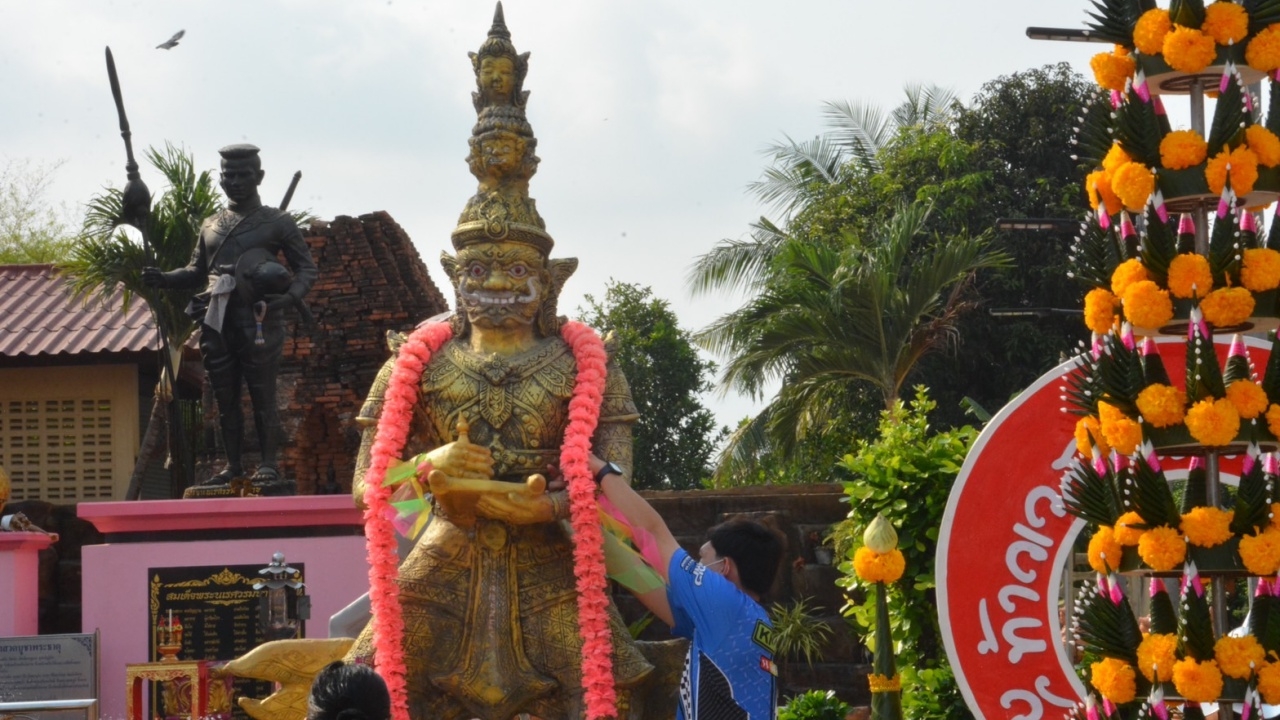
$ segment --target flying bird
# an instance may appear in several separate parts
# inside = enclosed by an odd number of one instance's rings
[[[170,38],[164,42],[156,46],[156,49],[170,49],[178,45],[180,40],[185,34],[185,30],[179,30]]]

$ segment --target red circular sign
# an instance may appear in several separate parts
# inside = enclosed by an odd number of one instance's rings
[[[1062,377],[1072,368],[1069,362],[1044,375],[989,422],[971,450],[951,492],[940,531],[937,553],[937,577],[940,624],[946,650],[958,683],[975,718],[1026,720],[1055,717],[1082,700],[1085,690],[1066,655],[1058,613],[1064,567],[1083,522],[1066,513],[1059,494],[1060,480],[1075,454],[1074,427],[1077,416],[1062,411]],[[1162,339],[1159,347],[1166,369],[1175,384],[1181,384],[1185,371],[1185,342],[1175,338]],[[1265,363],[1271,343],[1248,337],[1245,344],[1256,367]],[[1171,479],[1186,471],[1186,458],[1162,459],[1162,465]],[[1238,473],[1239,459],[1222,458],[1223,475]],[[1218,337],[1217,353],[1224,364],[1230,337]]]

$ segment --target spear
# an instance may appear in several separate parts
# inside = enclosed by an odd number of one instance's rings
[[[153,262],[153,256],[148,234],[148,223],[151,200],[150,192],[140,176],[138,164],[134,157],[131,140],[131,133],[123,101],[121,88],[111,49],[107,47],[105,52],[107,68],[112,92],[118,115],[120,130],[125,145],[127,161],[126,167],[127,182],[122,194],[122,209],[118,220],[120,224],[128,224],[137,228],[142,235],[145,253],[149,263]]]

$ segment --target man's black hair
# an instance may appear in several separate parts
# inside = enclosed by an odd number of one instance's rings
[[[318,673],[313,682],[308,700],[307,720],[389,720],[391,713],[390,697],[385,682],[370,666],[362,664],[348,664],[338,661],[326,666]]]
[[[740,518],[729,520],[714,527],[708,532],[708,539],[718,556],[732,558],[738,570],[738,576],[744,588],[760,596],[765,596],[772,587],[783,552],[783,543],[779,533],[754,520]]]

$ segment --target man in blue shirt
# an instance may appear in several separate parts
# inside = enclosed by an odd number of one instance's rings
[[[657,512],[629,486],[621,468],[592,456],[591,466],[597,486],[632,525],[653,535],[661,561],[659,572],[665,574],[668,586],[637,597],[654,615],[670,625],[674,634],[691,639],[680,688],[678,720],[773,720],[776,716],[776,672],[771,639],[771,623],[759,600],[772,585],[782,554],[782,543],[777,533],[752,520],[732,520],[711,529],[696,561],[680,547]]]

